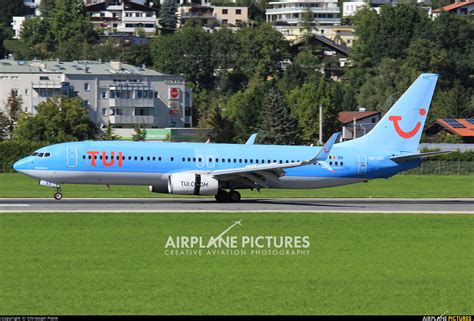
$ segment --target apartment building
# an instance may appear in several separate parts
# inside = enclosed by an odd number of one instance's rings
[[[60,61],[26,61],[0,60],[0,112],[4,109],[5,103],[12,90],[23,99],[23,111],[35,115],[39,104],[54,96],[66,96],[71,97],[78,96],[83,99],[88,109],[90,119],[102,128],[108,123],[117,128],[133,128],[137,123],[147,128],[165,128],[192,127],[192,91],[185,88],[185,80],[183,76],[163,74],[149,69],[137,67],[117,62],[83,61],[64,62]]]
[[[313,24],[322,25],[338,25],[341,23],[339,13],[338,0],[281,0],[279,1],[273,1],[269,2],[269,7],[266,11],[266,21],[277,25],[283,25],[294,26],[300,24],[309,18]]]

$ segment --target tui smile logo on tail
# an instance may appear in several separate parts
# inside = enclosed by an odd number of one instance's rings
[[[412,137],[417,134],[417,133],[421,127],[422,123],[418,121],[415,126],[412,130],[407,132],[401,129],[399,122],[403,118],[400,116],[391,116],[390,115],[389,120],[393,122],[394,127],[398,135],[403,138],[407,139]],[[423,116],[426,114],[426,110],[422,107],[419,111],[419,115]]]

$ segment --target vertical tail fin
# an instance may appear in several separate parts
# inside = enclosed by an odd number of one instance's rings
[[[384,116],[376,126],[366,135],[353,141],[357,145],[361,143],[374,149],[393,151],[400,151],[415,152],[418,148],[419,143],[438,77],[438,74],[421,74]]]

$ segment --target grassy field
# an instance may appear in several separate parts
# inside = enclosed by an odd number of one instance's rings
[[[455,176],[399,175],[387,180],[381,179],[341,187],[307,190],[263,190],[259,193],[255,191],[243,191],[242,196],[248,198],[260,198],[307,197],[402,197],[415,198],[432,197],[436,198],[449,197],[474,197],[474,176]],[[116,197],[120,198],[133,197],[170,197],[170,195],[150,193],[147,187],[141,186],[113,186],[109,189],[100,185],[63,185],[62,190],[65,198],[84,197]],[[39,186],[36,180],[20,174],[0,174],[0,197],[52,197],[55,189]]]
[[[16,315],[33,314],[44,315],[67,314],[411,314],[430,315],[474,313],[473,269],[474,263],[474,216],[464,215],[336,214],[218,214],[99,214],[19,214],[0,214],[0,315],[11,314]],[[215,236],[231,225],[234,220],[242,220],[242,226],[236,226],[228,235],[308,235],[311,239],[310,254],[306,256],[168,256],[163,253],[167,237],[184,235]]]

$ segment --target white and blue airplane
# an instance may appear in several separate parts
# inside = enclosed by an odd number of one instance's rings
[[[71,142],[47,146],[36,151],[31,155],[16,162],[13,166],[15,170],[39,180],[42,185],[56,188],[55,199],[60,200],[62,196],[60,186],[66,184],[137,185],[148,185],[151,192],[192,195],[214,195],[218,202],[240,202],[240,189],[283,188],[301,189],[330,187],[362,182],[378,178],[388,178],[396,174],[419,166],[424,158],[443,152],[419,153],[418,146],[437,81],[438,74],[422,74],[415,81],[367,135],[337,144],[339,133],[333,134],[323,147],[271,145],[254,144],[255,135],[251,136],[246,144],[225,144],[101,141]]]

